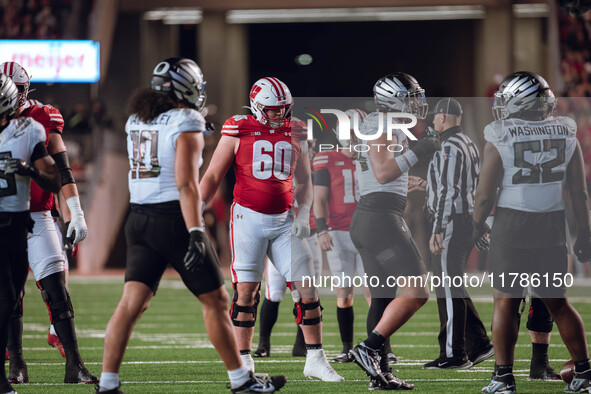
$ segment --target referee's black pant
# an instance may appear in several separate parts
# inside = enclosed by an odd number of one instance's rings
[[[441,286],[436,287],[437,302],[440,321],[440,332],[438,338],[440,349],[440,357],[467,357],[471,359],[490,344],[485,328],[468,293],[463,285],[454,286],[453,281],[454,276],[463,278],[468,257],[473,247],[472,239],[472,215],[456,214],[447,225],[443,242],[444,248],[440,256],[431,254],[431,264],[433,275],[441,278],[450,277],[452,281],[451,285],[449,279],[443,280]],[[455,279],[457,285],[460,279]]]

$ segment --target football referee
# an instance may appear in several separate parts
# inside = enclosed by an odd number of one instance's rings
[[[473,246],[472,239],[472,214],[474,203],[474,194],[478,179],[480,162],[478,149],[468,136],[464,134],[461,126],[462,108],[458,101],[452,98],[443,98],[435,106],[433,123],[434,129],[440,136],[442,147],[440,151],[435,152],[428,169],[426,185],[427,193],[427,208],[432,226],[432,233],[429,244],[433,274],[438,276],[463,277],[467,260]],[[492,356],[494,351],[483,324],[468,293],[464,287],[455,287],[447,281],[436,289],[440,326],[439,340],[440,354],[438,358],[424,365],[424,369],[468,368]]]

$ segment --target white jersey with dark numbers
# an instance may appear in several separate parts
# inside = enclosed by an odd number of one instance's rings
[[[176,142],[179,135],[184,132],[202,132],[205,128],[205,121],[202,115],[196,110],[184,108],[175,108],[161,114],[148,124],[140,120],[135,115],[131,115],[126,124],[128,156],[131,170],[129,176],[130,203],[143,204],[152,204],[179,200],[179,194],[176,184],[174,168]],[[200,167],[203,161],[201,156],[199,162]]]
[[[514,119],[498,120],[487,125],[484,131],[485,139],[496,147],[500,154],[503,164],[504,172],[497,206],[528,212],[551,212],[565,209],[562,194],[566,178],[567,167],[572,157],[576,147],[576,124],[572,119],[565,117],[549,117],[541,121],[529,121]]]
[[[17,158],[30,163],[35,146],[40,143],[44,143],[46,137],[44,128],[42,125],[31,118],[19,118],[11,120],[9,124],[0,134],[0,212],[20,212],[29,210],[30,202],[30,177],[13,174],[5,174],[4,169],[3,158]]]
[[[360,152],[359,158],[356,162],[356,178],[358,179],[360,192],[361,196],[376,192],[388,192],[398,194],[406,198],[408,187],[408,174],[404,173],[396,179],[390,182],[381,185],[376,178],[370,162],[369,152]],[[365,118],[359,129],[360,133],[364,135],[375,135],[380,128],[385,133],[387,127],[385,114],[378,112],[373,112]],[[396,144],[404,146],[405,151],[408,144],[406,135],[401,129],[393,129],[392,135],[396,136],[397,140]],[[373,149],[378,149],[371,146],[372,140],[361,140],[361,144],[367,144],[368,148]],[[399,152],[390,154],[397,156],[404,152]],[[388,149],[384,145],[379,149]],[[390,149],[398,151],[400,147]],[[387,144],[394,145],[389,140]],[[359,149],[361,151],[368,149]]]

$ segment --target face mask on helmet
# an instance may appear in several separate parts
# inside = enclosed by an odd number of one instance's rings
[[[154,69],[151,84],[151,89],[167,93],[176,100],[196,110],[201,111],[205,105],[207,96],[205,87],[206,83],[203,79],[203,75],[199,67],[193,60],[184,58],[169,58],[157,64]]]
[[[17,87],[18,91],[18,106],[19,108],[24,105],[27,99],[28,95],[30,91],[30,78],[28,74],[24,68],[19,64],[15,62],[6,62],[1,64],[0,65],[0,71],[10,77]]]
[[[344,139],[339,139],[339,123],[337,120],[336,129],[333,129],[333,132],[338,140],[339,143],[342,147],[347,148],[351,145],[356,143],[357,141],[356,135],[354,131],[355,127],[358,131],[361,124],[367,115],[367,113],[361,110],[357,109],[350,109],[345,111],[345,114],[349,117],[350,123],[350,134],[351,138],[350,140]]]
[[[272,77],[267,77],[258,80],[251,89],[250,94],[250,109],[256,120],[263,124],[274,129],[289,125],[292,115],[291,111],[293,103],[293,98],[289,89],[283,82],[276,78]]]
[[[10,77],[4,74],[0,73],[0,117],[6,117],[10,118],[16,111],[19,107],[18,103],[18,99],[19,95],[17,87]]]
[[[495,120],[523,117],[532,120],[541,120],[550,115],[553,111],[556,104],[556,99],[545,79],[538,75],[530,72],[517,72],[511,74],[504,79],[494,96],[492,111]]]
[[[394,111],[411,113],[420,119],[425,119],[428,111],[428,103],[426,102],[425,91],[418,83],[416,79],[408,74],[402,72],[388,75],[378,80],[374,86],[374,99],[379,111]]]

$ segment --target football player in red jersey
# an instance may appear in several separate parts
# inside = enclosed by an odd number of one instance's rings
[[[236,179],[230,227],[230,244],[232,255],[231,273],[234,290],[231,313],[239,348],[244,361],[254,369],[254,363],[250,352],[256,317],[260,286],[264,268],[264,260],[267,255],[288,283],[295,303],[296,323],[301,326],[306,343],[307,353],[304,374],[309,377],[329,381],[344,381],[329,364],[322,348],[321,319],[321,308],[315,287],[304,286],[303,278],[313,276],[311,253],[301,240],[310,234],[309,217],[312,200],[312,187],[303,122],[291,119],[292,96],[287,86],[276,78],[269,77],[258,80],[250,90],[250,109],[254,115],[236,115],[226,121],[222,129],[222,135],[200,186],[205,203],[211,199],[230,166],[234,164]],[[292,219],[292,183],[295,179],[295,198],[299,208],[297,216]]]
[[[79,353],[73,318],[74,313],[66,283],[67,261],[57,219],[51,215],[54,208],[54,195],[40,188],[35,182],[31,182],[31,215],[35,223],[33,231],[28,237],[28,251],[29,263],[49,312],[51,327],[48,336],[48,343],[56,347],[66,359],[65,383],[97,383],[98,379],[87,370]],[[35,100],[27,100],[30,84],[30,76],[20,64],[13,62],[0,63],[0,70],[11,78],[19,90],[18,107],[16,116],[32,118],[43,125],[45,130],[47,151],[53,158],[60,173],[62,186],[60,191],[66,202],[67,207],[60,207],[63,219],[68,224],[67,235],[75,245],[87,236],[87,228],[81,207],[77,187],[69,163],[65,145],[61,137],[64,123],[59,110],[49,105],[44,105]],[[22,297],[10,323],[8,347],[10,358],[9,382],[14,383],[27,383],[28,379],[26,364],[22,355]]]

